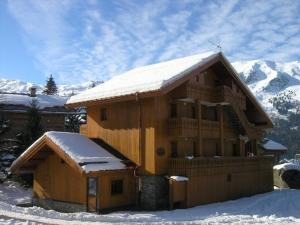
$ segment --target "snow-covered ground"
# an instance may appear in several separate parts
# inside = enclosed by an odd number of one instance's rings
[[[229,224],[300,224],[300,190],[282,189],[277,189],[273,192],[258,195],[231,201],[200,206],[188,209],[181,209],[170,211],[154,211],[150,212],[140,211],[121,211],[103,215],[99,215],[88,213],[61,213],[51,210],[47,210],[37,207],[30,207],[26,208],[17,206],[14,204],[28,201],[31,195],[30,191],[25,191],[13,182],[0,184],[0,224],[76,224],[80,225],[83,224],[87,225],[94,224],[221,224],[219,223]]]

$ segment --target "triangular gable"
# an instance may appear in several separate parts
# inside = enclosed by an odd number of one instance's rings
[[[74,133],[62,132],[55,132],[51,131],[46,133],[29,147],[19,158],[15,160],[10,168],[12,172],[16,173],[24,168],[27,168],[27,164],[31,164],[31,161],[36,161],[36,157],[41,160],[50,154],[43,154],[50,151],[45,149],[50,149],[55,153],[69,165],[73,169],[81,174],[85,174],[102,171],[117,170],[121,170],[126,169],[126,166],[117,158],[95,143],[93,141],[82,135]],[[41,158],[41,153],[44,157]]]
[[[198,71],[199,73],[203,72],[218,62],[221,62],[227,70],[232,77],[236,82],[238,86],[250,100],[256,108],[260,114],[264,116],[266,120],[268,125],[267,124],[266,128],[272,128],[273,124],[267,113],[265,112],[263,108],[246,84],[240,79],[238,74],[237,72],[223,54],[220,51],[220,53],[206,62],[206,63],[195,68],[193,69]],[[190,79],[193,75],[190,70],[186,75],[177,80],[175,80],[162,88],[161,90],[162,94],[166,94]]]

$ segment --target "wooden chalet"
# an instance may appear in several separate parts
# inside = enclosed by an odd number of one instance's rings
[[[276,164],[280,161],[280,157],[287,153],[288,148],[279,143],[273,140],[266,138],[265,138],[261,141],[260,146],[262,150],[264,156],[265,155],[272,155],[274,158],[274,164]]]
[[[181,207],[190,207],[201,204],[237,198],[273,190],[272,157],[258,155],[258,143],[265,129],[272,128],[272,122],[248,88],[240,79],[237,73],[222,53],[203,53],[203,54],[191,56],[133,69],[91,89],[70,98],[67,103],[68,107],[84,106],[87,110],[87,124],[81,126],[81,134],[86,136],[84,140],[98,140],[104,150],[112,149],[127,160],[127,166],[120,170],[101,170],[88,173],[80,171],[80,164],[74,165],[48,138],[43,138],[26,154],[15,162],[11,168],[14,173],[23,172],[29,169],[34,172],[35,178],[34,192],[37,198],[67,203],[78,203],[86,206],[87,211],[96,211],[128,205],[135,205],[149,209]],[[89,147],[80,144],[83,157]],[[97,199],[97,204],[91,200],[92,198]],[[53,177],[60,176],[56,182]],[[67,148],[72,151],[72,144]],[[95,183],[99,184],[95,191]],[[97,166],[97,161],[91,164]],[[54,189],[56,194],[52,194]]]

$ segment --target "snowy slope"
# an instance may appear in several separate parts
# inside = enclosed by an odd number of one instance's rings
[[[264,107],[266,107],[268,111],[272,111],[272,105],[267,101],[272,97],[278,94],[278,93],[290,90],[295,91],[296,96],[295,97],[296,99],[300,99],[300,61],[296,61],[292,62],[282,63],[271,61],[255,60],[250,61],[241,61],[233,63],[233,65],[242,78],[250,88],[254,94],[258,99]]]
[[[122,211],[101,215],[83,212],[81,213],[60,213],[53,210],[47,210],[37,207],[30,207],[24,208],[13,205],[25,201],[30,197],[30,193],[17,186],[14,187],[12,183],[5,183],[0,185],[0,224],[75,224],[79,225],[104,224],[246,224],[276,224],[280,225],[291,224],[300,224],[300,190],[284,189],[277,189],[273,192],[262,194],[227,202],[204,205],[188,209],[179,209],[171,211]],[[22,191],[25,194],[21,195]]]

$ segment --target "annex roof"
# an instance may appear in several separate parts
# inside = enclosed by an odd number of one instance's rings
[[[77,95],[73,96],[67,101],[67,105],[83,102],[100,100],[133,94],[138,93],[157,91],[179,79],[180,78],[197,67],[202,65],[214,57],[218,55],[218,53],[212,52],[206,52],[204,53],[190,56],[145,66],[139,67],[128,71],[122,74],[115,76],[111,79],[91,89],[85,91]]]
[[[40,109],[42,109],[50,107],[54,107],[58,106],[63,107],[64,105],[67,101],[68,97],[64,97],[55,95],[41,95],[39,94],[35,96],[37,97],[32,97],[28,95],[22,94],[10,94],[4,93],[6,94],[1,93],[3,94],[0,94],[0,105],[18,105],[22,106],[29,107],[33,99],[37,100],[38,105]]]
[[[30,146],[20,157],[13,162],[11,169],[14,172],[21,168],[23,165],[37,154],[43,151],[43,146],[47,145],[56,153],[63,159],[72,166],[78,169],[82,173],[86,173],[113,170],[119,170],[126,169],[126,167],[122,160],[116,157],[97,144],[93,141],[86,137],[80,134],[76,133],[62,132],[51,131],[47,132]]]
[[[263,149],[273,151],[287,151],[287,147],[286,147],[279,143],[269,139],[265,138],[261,146],[262,146]]]

